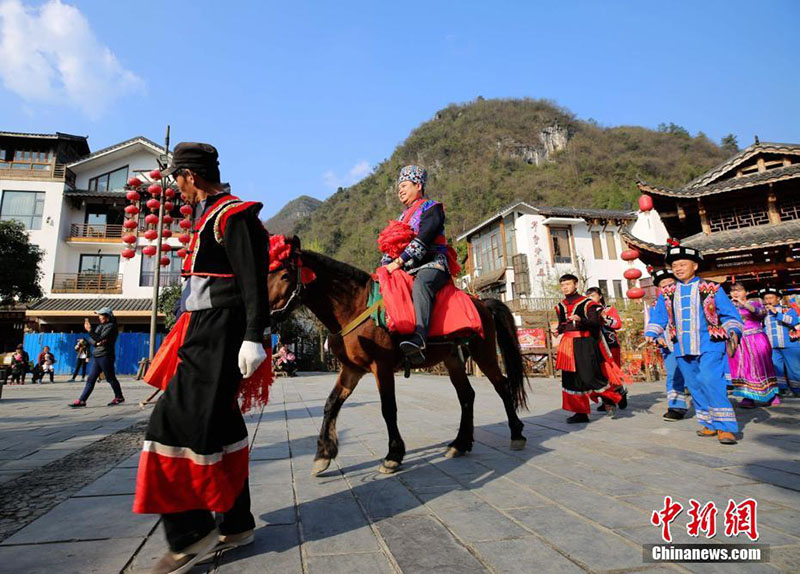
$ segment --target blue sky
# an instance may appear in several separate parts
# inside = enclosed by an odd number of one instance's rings
[[[220,149],[222,173],[238,194],[265,202],[264,217],[275,213],[285,202],[303,193],[323,199],[339,185],[352,184],[389,155],[410,131],[445,106],[483,96],[549,98],[579,115],[609,126],[631,124],[655,127],[662,122],[676,122],[695,134],[701,130],[715,140],[734,132],[743,148],[758,134],[762,141],[800,142],[800,77],[796,72],[800,1],[605,2],[365,2],[125,1],[31,2],[0,0],[0,130],[89,134],[92,150],[141,134],[162,142],[165,124],[172,124],[173,140],[209,141]]]

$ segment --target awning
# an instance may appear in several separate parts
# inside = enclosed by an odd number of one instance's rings
[[[93,316],[95,311],[104,307],[110,307],[116,317],[149,317],[151,313],[152,303],[151,299],[142,298],[138,299],[120,298],[61,298],[48,297],[40,300],[28,307],[26,317],[78,317]],[[162,312],[158,315],[164,316]]]
[[[474,282],[474,290],[479,291],[496,283],[500,283],[504,276],[506,269],[502,267],[502,269],[487,273],[476,278]]]

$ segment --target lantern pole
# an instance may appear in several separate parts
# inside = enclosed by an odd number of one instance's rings
[[[157,325],[158,319],[158,309],[162,247],[163,221],[164,217],[167,183],[167,178],[162,175],[161,180],[162,192],[160,198],[159,213],[158,217],[156,251],[154,263],[154,273],[150,329],[149,352],[149,362],[152,362],[155,354]],[[168,125],[166,129],[165,142],[165,161],[168,165],[168,160],[170,136],[170,126]],[[166,169],[167,165],[163,165],[161,169]]]

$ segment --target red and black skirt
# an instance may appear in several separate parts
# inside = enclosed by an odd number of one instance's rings
[[[237,356],[244,337],[246,320],[244,308],[217,308],[192,312],[177,354],[177,365],[163,395],[156,405],[149,422],[138,469],[134,512],[164,514],[199,509],[221,512],[229,511],[243,487],[248,474],[248,438],[246,426],[237,400],[237,394],[242,377],[238,367]]]

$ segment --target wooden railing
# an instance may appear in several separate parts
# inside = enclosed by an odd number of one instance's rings
[[[54,273],[52,291],[54,293],[95,293],[118,294],[122,293],[122,282],[123,276],[119,274],[85,273]]]
[[[107,239],[119,240],[122,236],[123,229],[122,225],[108,224],[71,224],[69,236],[70,240],[78,240],[95,241]]]

